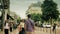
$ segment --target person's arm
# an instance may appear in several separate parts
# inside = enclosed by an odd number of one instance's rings
[[[18,31],[21,31],[22,29],[20,25],[20,23],[17,27]]]
[[[24,28],[26,31],[26,24],[24,24]]]

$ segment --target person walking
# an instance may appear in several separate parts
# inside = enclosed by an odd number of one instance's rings
[[[4,28],[4,34],[9,34],[9,25],[8,21],[5,21]]]
[[[12,32],[13,24],[14,23],[10,22],[10,32]]]
[[[53,32],[54,32],[56,28],[56,24],[54,22],[53,28]]]
[[[35,29],[34,25],[35,26],[34,22],[31,18],[31,15],[30,14],[26,16],[29,18],[25,21],[26,27],[26,34],[34,34],[34,29]]]
[[[26,34],[25,29],[26,31],[26,25],[25,27],[24,19],[22,19],[19,26],[18,25],[19,29],[19,34]]]

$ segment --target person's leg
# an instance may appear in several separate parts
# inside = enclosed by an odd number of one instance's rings
[[[55,29],[56,28],[53,28],[53,33]]]
[[[22,30],[21,32],[20,30],[19,34],[23,34]]]
[[[5,29],[5,34],[8,34],[7,29]]]
[[[22,31],[22,34],[26,34],[26,32],[24,31]]]
[[[5,31],[5,34],[9,34],[8,31],[8,29],[5,29],[4,33]]]
[[[24,27],[23,29],[22,27],[22,34],[26,34]]]
[[[10,28],[10,33],[11,31],[11,26]]]
[[[12,31],[12,26],[11,28],[11,33]]]
[[[6,33],[9,34],[9,32],[7,28],[6,31],[7,29]]]
[[[20,34],[20,30],[19,33]]]
[[[4,29],[4,34],[6,34],[6,29]]]

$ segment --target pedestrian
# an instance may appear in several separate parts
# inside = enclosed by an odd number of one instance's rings
[[[5,21],[4,28],[4,34],[9,34],[9,25],[8,21]]]
[[[25,21],[26,25],[26,34],[34,34],[34,31],[35,27],[33,26],[35,26],[34,22],[31,18],[31,15],[30,14],[26,16],[29,18]]]
[[[25,29],[26,31],[26,25],[25,27],[24,19],[22,19],[19,26],[19,34],[26,34]]]
[[[53,28],[53,32],[54,32],[56,28],[56,24],[54,22]]]
[[[10,22],[10,32],[12,32],[13,24],[14,23]]]

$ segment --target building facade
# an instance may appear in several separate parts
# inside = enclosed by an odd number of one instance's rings
[[[42,14],[41,7],[38,5],[34,5],[34,3],[32,3],[28,8],[27,12],[26,10],[27,13],[25,14],[34,14],[32,13],[38,14]]]

